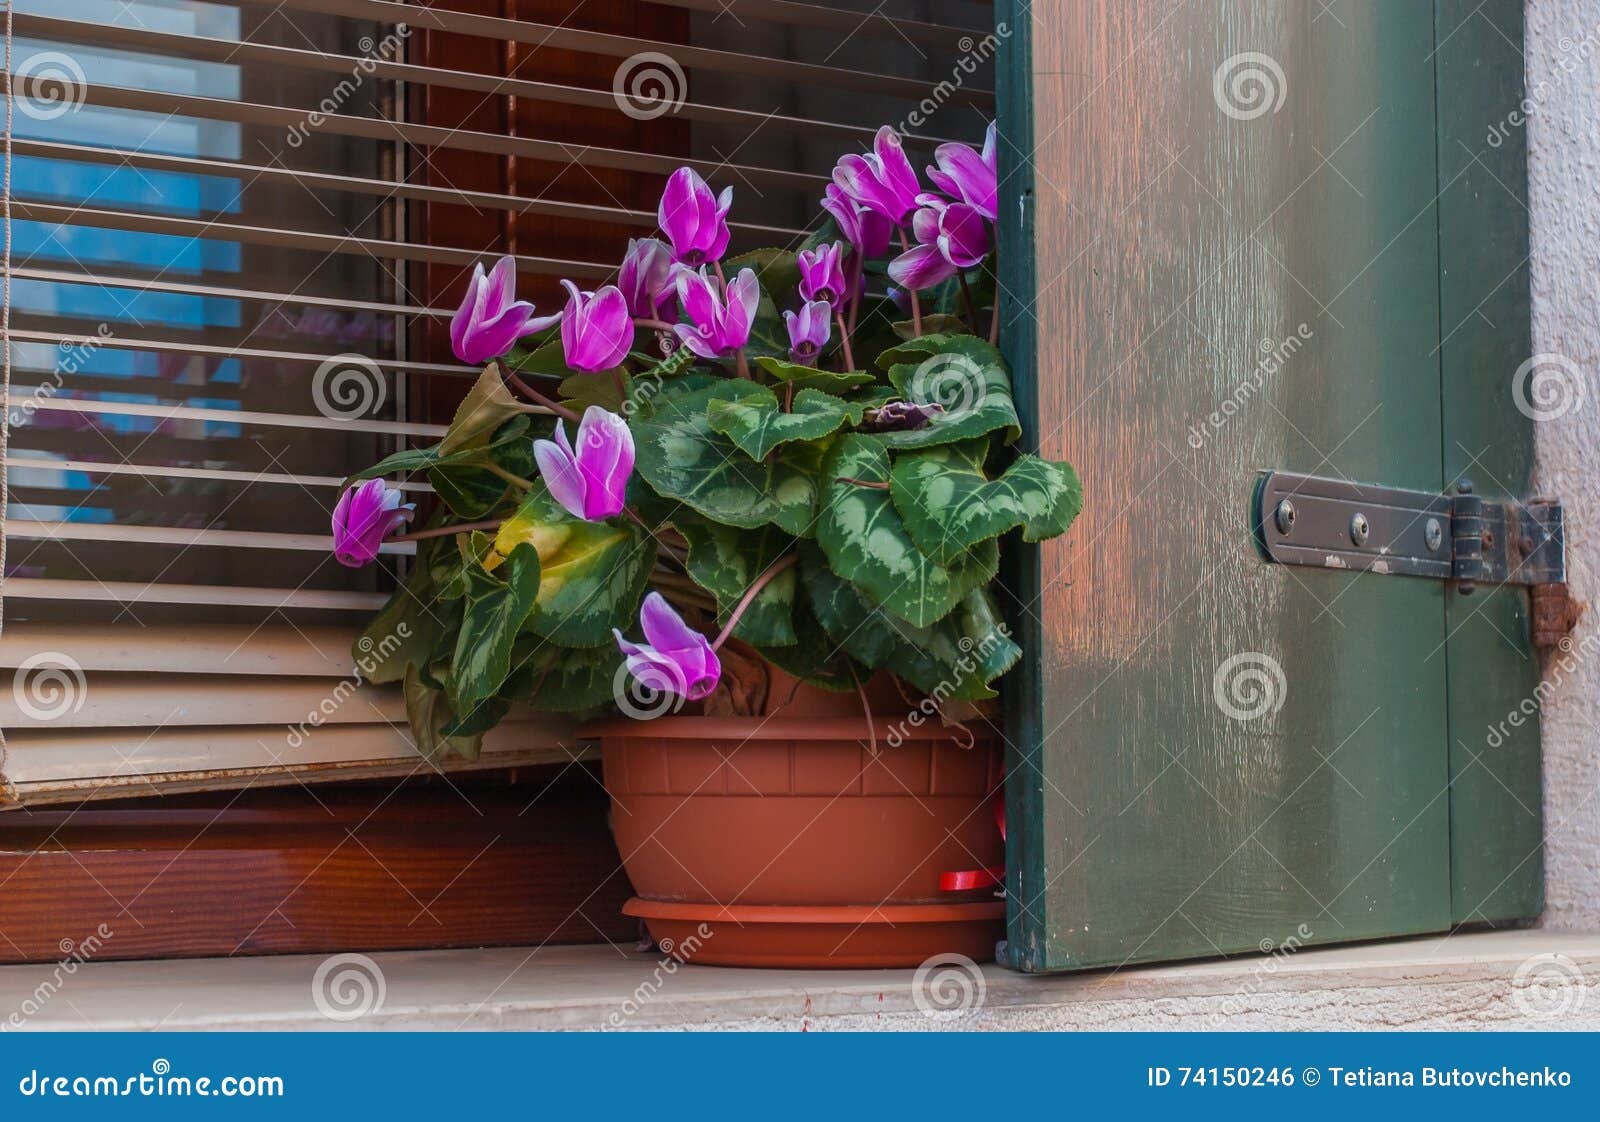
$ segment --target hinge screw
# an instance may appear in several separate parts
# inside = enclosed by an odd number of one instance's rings
[[[1429,552],[1437,552],[1443,543],[1443,535],[1442,526],[1438,519],[1430,518],[1425,525],[1424,536],[1425,545]]]
[[[1296,511],[1291,501],[1285,497],[1276,507],[1274,518],[1276,527],[1281,534],[1287,535],[1293,526],[1296,518]]]
[[[1356,512],[1351,518],[1349,530],[1351,540],[1354,545],[1361,546],[1365,544],[1368,539],[1370,528],[1366,516],[1360,512]]]

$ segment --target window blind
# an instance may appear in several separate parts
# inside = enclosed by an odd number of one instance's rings
[[[517,261],[520,293],[545,309],[560,304],[559,277],[597,284],[613,276],[627,239],[655,232],[655,202],[667,174],[684,163],[735,194],[734,250],[796,243],[820,216],[820,193],[840,152],[866,149],[878,124],[895,123],[918,158],[946,139],[977,140],[992,111],[991,62],[999,44],[988,5],[965,0],[554,2],[550,0],[290,0],[269,4],[188,0],[13,0],[6,34],[6,503],[0,665],[13,672],[13,689],[0,699],[0,791],[11,803],[353,775],[407,774],[419,766],[396,691],[358,684],[351,638],[407,565],[411,547],[391,545],[375,567],[350,571],[332,561],[326,522],[343,477],[395,449],[434,442],[474,372],[452,358],[445,329],[472,264],[508,253]],[[572,759],[570,728],[523,714],[489,738],[478,767]],[[431,491],[421,478],[400,482],[426,509]]]

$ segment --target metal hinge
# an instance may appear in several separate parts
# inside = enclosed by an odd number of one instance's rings
[[[1280,563],[1396,575],[1431,577],[1453,582],[1460,594],[1471,594],[1478,583],[1527,585],[1533,589],[1533,640],[1540,647],[1554,646],[1570,630],[1580,610],[1566,595],[1563,511],[1559,502],[1484,499],[1463,479],[1449,495],[1344,481],[1270,470],[1259,475],[1252,502],[1252,519],[1259,548],[1269,560]]]

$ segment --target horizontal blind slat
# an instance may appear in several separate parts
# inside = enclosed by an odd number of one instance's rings
[[[7,535],[14,539],[118,542],[195,547],[237,548],[304,551],[331,553],[334,544],[330,535],[154,526],[123,523],[98,523],[31,520],[13,517],[7,523]],[[414,555],[414,542],[387,542],[379,549],[383,554]],[[11,595],[11,581],[6,582],[6,594]]]
[[[342,487],[343,477],[309,474],[258,472],[219,468],[194,468],[175,465],[153,465],[130,462],[106,462],[78,459],[55,459],[14,454],[6,456],[6,465],[13,468],[82,472],[88,474],[131,475],[152,478],[184,478],[224,482],[281,484],[302,487]],[[415,480],[391,480],[387,486],[409,492],[430,493],[435,489],[429,484]]]
[[[524,157],[564,165],[583,165],[666,175],[686,164],[708,176],[771,184],[775,187],[819,193],[829,180],[824,176],[772,168],[684,158],[406,122],[348,114],[320,113],[315,132],[392,142],[398,140],[430,148]],[[235,123],[279,127],[289,130],[306,124],[307,111],[253,102],[142,90],[90,82],[76,88],[84,104],[161,114],[162,118],[178,115]],[[49,99],[51,87],[37,75],[5,75],[6,86],[18,85],[18,95]]]
[[[345,678],[356,670],[351,648],[360,633],[353,627],[306,626],[302,627],[221,625],[215,624],[147,626],[25,622],[10,624],[0,636],[0,668],[14,669],[39,651],[64,653],[86,671],[154,671],[175,674],[220,673],[253,677]]]
[[[845,10],[791,0],[651,0],[659,5],[712,13],[718,17],[729,15],[738,20],[751,19],[793,26],[842,31],[849,35],[866,34],[881,38],[902,40],[965,52],[972,50],[971,41],[982,39],[988,32],[977,28],[940,24],[905,18]]]
[[[18,385],[12,387],[13,401],[28,400],[36,412],[65,412],[194,420],[218,423],[234,423],[276,427],[326,429],[335,422],[344,430],[424,437],[441,438],[448,429],[441,425],[366,420],[353,418],[333,418],[320,414],[305,415],[109,400],[91,400],[67,397],[40,387]]]
[[[75,43],[170,54],[177,57],[238,65],[255,64],[337,74],[344,77],[364,72],[380,79],[581,107],[619,110],[617,95],[608,90],[593,90],[527,79],[438,68],[395,61],[374,54],[355,56],[284,46],[176,33],[28,13],[16,14],[17,33]],[[750,128],[763,127],[809,134],[831,134],[869,144],[875,130],[866,126],[683,102],[673,107],[672,115]],[[951,138],[909,133],[907,141],[934,145]],[[290,107],[304,119],[311,109]]]
[[[15,154],[45,158],[79,160],[145,169],[240,178],[249,181],[293,183],[314,190],[330,190],[511,212],[601,222],[627,224],[654,231],[658,222],[656,212],[560,201],[543,197],[531,198],[442,186],[399,182],[216,159],[170,155],[162,153],[16,138],[13,145]],[[804,238],[806,230],[729,220],[730,229],[754,236],[783,239]]]
[[[277,610],[334,610],[370,613],[379,609],[390,599],[387,594],[291,588],[269,588],[235,585],[207,585],[184,583],[151,583],[81,579],[8,577],[3,587],[6,599],[81,601],[135,605],[143,603],[262,608]]]
[[[283,7],[479,37],[626,59],[645,50],[665,53],[681,66],[783,79],[827,88],[873,92],[920,101],[931,87],[923,81],[822,65],[579,29],[561,26],[382,0],[280,0]],[[990,106],[994,98],[992,90],[974,88],[957,90],[950,100],[963,105]]]
[[[196,726],[264,726],[260,731],[276,733],[279,752],[293,746],[284,744],[285,726],[299,726],[315,717],[319,726],[405,722],[405,702],[397,686],[376,686],[353,679],[326,680],[288,678],[240,680],[226,675],[191,675],[161,679],[148,673],[87,673],[72,688],[81,694],[81,704],[51,704],[45,695],[30,696],[26,680],[11,690],[0,690],[0,726],[7,730],[173,728]]]

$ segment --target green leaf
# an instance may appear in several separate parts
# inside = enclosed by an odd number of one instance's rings
[[[753,360],[759,368],[782,383],[791,384],[798,389],[808,388],[833,393],[842,393],[851,389],[872,384],[876,379],[874,375],[863,371],[841,372],[829,371],[794,363],[770,356],[762,356]]]
[[[999,350],[972,335],[927,335],[885,351],[877,361],[887,369],[891,382],[909,402],[940,405],[946,410],[924,429],[886,434],[889,445],[895,448],[920,448],[971,439],[1002,429],[1007,444],[1019,437],[1021,429],[1012,394],[1009,375]]]
[[[889,612],[921,628],[935,622],[950,612],[968,592],[989,582],[998,572],[998,543],[989,540],[948,566],[938,564],[916,547],[889,493],[890,463],[884,437],[849,433],[838,440],[824,465],[825,494],[816,537],[835,572],[846,574]]]
[[[355,640],[351,653],[364,679],[377,684],[402,681],[408,665],[427,666],[454,620],[454,604],[440,600],[437,588],[427,566],[417,563],[413,568],[405,584],[398,588]]]
[[[861,667],[846,653],[843,645],[832,639],[818,622],[807,598],[800,595],[795,601],[792,619],[796,640],[789,645],[769,646],[757,645],[762,656],[781,669],[811,685],[832,692],[848,692],[857,689],[857,682],[865,682],[872,672]]]
[[[495,573],[480,566],[469,567],[465,573],[466,589],[464,613],[445,686],[452,706],[459,712],[469,712],[475,704],[495,694],[511,672],[510,656],[516,636],[534,609],[540,585],[540,556],[532,545],[520,542]]]
[[[744,267],[752,268],[756,273],[762,289],[780,306],[787,306],[795,302],[800,279],[797,253],[782,248],[771,247],[753,250],[724,261],[722,270],[731,282]]]
[[[530,442],[531,417],[519,413],[500,427],[489,442],[481,446],[460,449],[448,454],[441,453],[442,444],[423,448],[402,450],[347,478],[342,487],[367,480],[402,473],[465,465],[481,465],[489,457],[503,454],[515,445]]]
[[[686,565],[690,578],[714,595],[718,604],[718,624],[723,626],[750,586],[775,562],[794,549],[795,538],[771,525],[752,531],[692,517],[679,517],[673,522],[690,546]],[[774,577],[753,600],[735,627],[734,635],[756,646],[787,646],[797,641],[793,618],[796,583],[795,571],[792,567]]]
[[[488,446],[491,437],[501,425],[522,413],[521,406],[506,388],[499,366],[491,363],[482,373],[459,405],[448,429],[438,447],[441,456],[448,456],[461,450]]]
[[[649,411],[630,422],[636,443],[636,469],[659,495],[682,502],[714,521],[748,529],[771,523],[798,537],[813,534],[818,496],[818,474],[825,449],[822,443],[796,442],[782,446],[763,461],[751,460],[731,440],[712,430],[707,413],[707,404],[726,380],[710,379],[708,384],[684,393],[663,393]]]
[[[548,647],[540,654],[544,656],[532,673],[527,701],[542,711],[568,713],[589,711],[612,704],[616,698],[617,681],[623,665],[623,656],[615,644],[604,647],[573,649]]]
[[[846,423],[858,424],[866,407],[849,403],[817,390],[803,389],[794,395],[789,412],[785,412],[777,395],[767,387],[741,380],[730,381],[712,394],[707,407],[708,420],[713,430],[726,436],[751,458],[760,460],[779,445],[800,440],[813,440],[828,436]]]
[[[948,334],[973,334],[969,326],[958,316],[939,313],[923,314],[921,335]],[[911,341],[919,337],[914,319],[895,322],[893,326],[895,332],[902,340]]]
[[[612,643],[611,629],[627,627],[636,616],[654,559],[654,543],[641,528],[623,518],[594,523],[574,517],[551,498],[541,480],[509,519],[502,524],[495,538],[495,557],[515,556],[515,549],[526,544],[536,550],[541,572],[535,608],[527,622],[528,629],[565,647],[590,647]],[[490,568],[500,563],[491,558]]]
[[[1021,654],[986,589],[973,589],[949,615],[929,627],[915,627],[871,603],[861,590],[832,571],[816,550],[810,550],[803,557],[802,568],[808,603],[830,636],[851,655],[873,669],[887,669],[936,700],[981,700],[996,696],[990,683],[1013,666]]]
[[[419,753],[429,760],[437,760],[453,752],[467,760],[477,760],[481,749],[482,732],[464,736],[449,736],[446,731],[458,723],[458,718],[445,694],[427,684],[418,665],[412,664],[406,668],[403,689],[408,722]]]
[[[998,479],[989,480],[983,469],[989,441],[981,440],[900,454],[891,471],[891,496],[915,545],[936,562],[950,565],[977,544],[1020,526],[1025,541],[1036,542],[1064,533],[1082,508],[1081,484],[1071,466],[1023,454]]]

